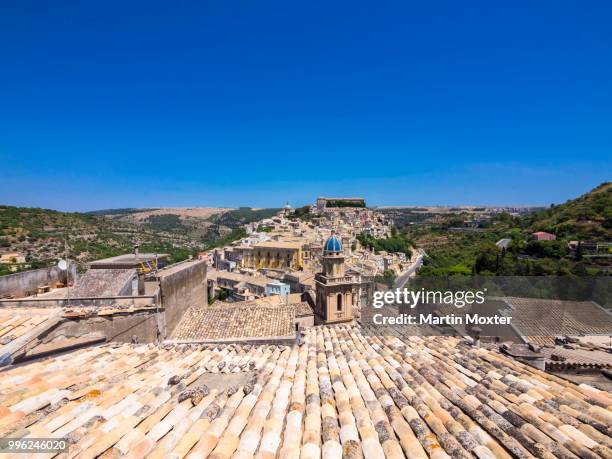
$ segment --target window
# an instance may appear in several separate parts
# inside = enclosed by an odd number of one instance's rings
[[[341,312],[342,310],[342,294],[340,293],[338,293],[337,298],[337,312]]]

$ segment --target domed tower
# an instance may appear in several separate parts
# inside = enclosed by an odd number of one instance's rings
[[[293,209],[289,202],[286,202],[286,203],[283,207],[281,214],[285,216],[286,217],[290,215],[293,211]]]
[[[323,272],[316,274],[315,278],[316,284],[316,314],[326,323],[331,323],[349,321],[353,319],[353,296],[352,292],[353,288],[352,277],[345,275],[345,258],[341,241],[332,230],[331,236],[326,241],[323,247],[322,266]]]

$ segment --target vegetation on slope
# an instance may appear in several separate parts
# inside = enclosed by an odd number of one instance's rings
[[[225,226],[231,229],[235,229],[244,226],[244,225],[275,216],[281,209],[275,208],[254,209],[249,207],[240,207],[240,208],[228,211],[221,214],[214,215],[208,219],[209,221],[219,225]]]
[[[183,224],[180,217],[176,215],[172,214],[165,214],[161,215],[152,215],[147,218],[146,223],[148,227],[154,230],[159,231],[179,231],[185,233],[187,229]]]
[[[35,208],[23,208],[8,206],[0,206],[0,249],[4,252],[16,252],[25,256],[26,264],[13,265],[12,269],[21,270],[53,265],[61,258],[75,259],[81,266],[90,261],[133,251],[135,245],[140,245],[140,252],[168,253],[171,262],[183,260],[205,248],[207,244],[174,227],[176,222],[173,217],[162,216],[151,225],[142,225],[120,221],[89,213],[74,213]],[[0,264],[0,274],[7,274],[13,272],[9,266]],[[210,245],[215,241],[207,241]]]
[[[103,209],[92,211],[85,212],[86,215],[101,216],[107,216],[111,215],[117,217],[138,213],[145,211],[154,210],[150,208],[119,208],[117,209]]]
[[[334,200],[330,200],[326,202],[326,207],[333,208],[345,208],[343,207],[352,208],[365,208],[366,206],[365,202],[360,201]]]
[[[221,235],[212,242],[206,243],[206,249],[208,250],[217,247],[222,247],[240,239],[247,237],[247,231],[243,228],[237,228],[232,230],[228,233]]]
[[[82,213],[61,212],[47,209],[0,206],[0,251],[5,252],[16,252],[26,257],[26,263],[7,265],[0,264],[0,275],[22,270],[53,265],[61,258],[76,260],[81,267],[90,261],[114,256],[134,251],[134,245],[139,245],[141,253],[168,253],[170,262],[184,260],[200,251],[225,245],[246,236],[245,224],[274,216],[279,209],[254,209],[245,207],[216,214],[209,218],[202,218],[176,213],[155,213],[138,220],[128,220],[121,217],[144,213],[148,209],[113,209]]]
[[[553,205],[548,209],[533,214],[526,218],[525,222],[529,228],[535,231],[546,231],[561,237],[579,240],[612,240],[612,183],[606,182],[584,195],[560,205]]]
[[[414,240],[417,246],[425,249],[428,255],[420,272],[422,276],[468,275],[472,274],[509,276],[514,275],[599,275],[609,273],[612,253],[602,253],[586,255],[582,250],[571,251],[568,247],[568,241],[612,241],[610,222],[612,215],[612,184],[604,183],[590,192],[578,198],[526,216],[516,217],[506,213],[496,214],[477,222],[473,222],[474,216],[464,212],[433,216],[427,222],[406,224],[402,229],[410,240]],[[531,234],[537,231],[550,232],[558,238],[554,241],[536,241]],[[505,238],[511,240],[506,248],[499,248],[495,243]]]
[[[311,206],[310,205],[306,205],[295,209],[293,211],[290,215],[289,218],[293,220],[297,220],[308,221],[312,220],[313,216],[310,212],[311,208]]]
[[[357,236],[358,241],[362,246],[374,251],[376,253],[383,251],[390,253],[396,253],[400,252],[405,254],[409,259],[412,255],[412,243],[409,239],[406,233],[399,233],[395,227],[392,227],[390,236],[386,238],[376,238],[370,234],[364,233]]]

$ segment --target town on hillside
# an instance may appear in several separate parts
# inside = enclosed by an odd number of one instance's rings
[[[371,316],[374,295],[406,288],[420,288],[423,279],[468,273],[493,279],[512,267],[535,266],[548,256],[537,257],[537,250],[560,251],[552,263],[602,272],[607,269],[610,244],[605,232],[577,242],[556,215],[574,209],[470,208],[456,209],[370,208],[363,197],[319,197],[314,204],[294,209],[289,203],[275,210],[184,210],[170,218],[171,209],[104,211],[102,217],[68,216],[87,226],[91,217],[112,225],[122,219],[114,234],[129,229],[139,235],[138,242],[122,253],[126,239],[104,258],[90,259],[93,251],[37,268],[20,252],[3,252],[3,264],[20,268],[0,277],[0,436],[23,435],[67,440],[69,457],[325,457],[553,457],[607,457],[611,456],[612,322],[608,291],[601,299],[537,297],[526,291],[498,294],[487,304],[499,314],[517,316],[513,327],[433,325],[424,334],[396,324],[373,330]],[[210,245],[194,242],[182,230],[204,212],[207,227],[232,224]],[[12,216],[3,240],[26,247],[30,236]],[[165,235],[168,252],[146,250],[157,233]],[[136,228],[154,216],[159,228],[145,227],[145,237]],[[391,302],[381,309],[392,316],[402,308]],[[192,241],[182,257],[176,252],[186,240]],[[72,248],[81,245],[77,231],[72,233]],[[443,316],[445,305],[435,304],[434,315]]]

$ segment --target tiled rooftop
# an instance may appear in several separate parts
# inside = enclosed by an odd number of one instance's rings
[[[254,304],[276,306],[276,305],[290,303],[288,304],[299,303],[301,300],[301,293],[292,293],[286,296],[276,295],[267,296],[253,300],[252,301]]]
[[[185,314],[173,334],[173,339],[180,341],[220,340],[277,337],[289,337],[294,336],[295,306],[266,306],[245,304],[250,302],[240,302],[235,305],[228,304],[222,307],[202,308],[191,307]]]
[[[560,347],[556,347],[550,350],[546,349],[547,360],[546,362],[547,368],[593,368],[612,369],[612,353],[594,350],[576,349],[567,349]]]
[[[525,337],[530,341],[540,345],[551,344],[555,341],[549,337],[557,335],[610,335],[612,328],[612,315],[594,302],[588,301],[564,301],[556,300],[507,297],[504,301],[513,307],[513,323],[521,335]]]
[[[271,280],[270,278],[262,276],[252,276],[235,272],[211,270],[207,274],[207,279],[210,279],[218,281],[220,279],[230,280],[236,282],[242,282],[260,286],[265,288],[266,286]]]
[[[251,301],[241,302],[239,304],[248,304],[268,306],[282,306],[287,305],[295,307],[295,316],[298,317],[313,315],[314,313],[308,302],[301,300],[302,294],[296,293],[294,294],[290,294],[285,297],[278,295],[274,295],[256,299]]]
[[[307,316],[314,315],[313,309],[311,307],[308,303],[309,302],[302,301],[301,302],[293,304],[293,305],[296,309],[296,317],[302,317]]]
[[[77,298],[80,297],[113,296],[120,295],[122,292],[131,281],[135,273],[135,269],[89,269],[77,279],[76,285],[70,291],[69,297]]]
[[[38,328],[43,328],[50,318],[54,317],[60,313],[60,309],[44,308],[2,308],[0,311],[0,357],[4,354],[6,350],[20,338],[24,339]]]
[[[79,345],[85,345],[105,339],[104,334],[83,331],[81,337],[74,334],[47,342],[43,337],[50,330],[67,319],[89,319],[95,317],[105,318],[118,314],[128,314],[146,311],[156,311],[155,306],[149,304],[137,305],[113,305],[97,307],[81,306],[62,308],[35,308],[31,307],[7,308],[0,308],[0,367],[11,363],[16,360],[27,358],[49,352],[58,352]]]
[[[0,380],[0,436],[69,437],[74,443],[68,457],[191,458],[399,458],[529,458],[595,458],[612,456],[612,395],[583,384],[579,386],[532,368],[488,349],[471,347],[452,337],[381,337],[361,335],[359,329],[341,326],[308,328],[303,346],[179,345],[165,348],[152,345],[100,345],[4,371]]]

